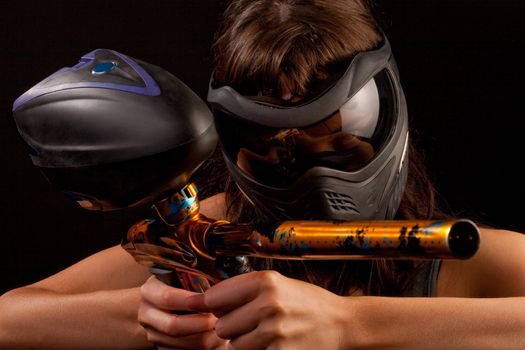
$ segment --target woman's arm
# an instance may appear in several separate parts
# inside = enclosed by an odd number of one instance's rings
[[[438,281],[437,298],[361,298],[354,304],[357,308],[369,341],[379,348],[386,344],[395,344],[398,348],[453,349],[525,349],[525,235],[519,233],[486,229],[481,231],[481,243],[479,251],[473,258],[464,261],[448,260],[443,262]],[[349,300],[350,305],[355,301]]]
[[[118,245],[91,256],[55,275],[31,285],[9,291],[0,297],[0,349],[44,349],[48,348],[59,349],[135,349],[152,347],[146,340],[144,329],[137,322],[137,311],[140,300],[140,292],[139,287],[150,275],[146,268],[136,263],[130,255]]]
[[[525,349],[525,234],[507,231],[482,229],[480,249],[475,256],[467,260],[447,260],[443,262],[438,281],[437,298],[382,298],[364,297],[348,302],[358,309],[357,313],[366,332],[366,341],[375,348],[383,348],[387,344],[393,344],[392,348],[417,349]]]
[[[499,349],[525,349],[525,297],[497,298],[400,298],[358,297],[348,301],[348,307],[357,318],[349,321],[347,327],[357,323],[362,331],[354,340],[351,332],[346,333],[346,344],[354,344],[355,339],[359,339],[364,348],[377,349],[459,349],[464,350]]]
[[[217,316],[216,331],[219,336],[230,340],[235,349],[298,348],[355,349],[521,349],[525,348],[525,262],[525,235],[504,231],[483,231],[481,249],[475,258],[465,261],[445,262],[444,267],[445,276],[440,278],[438,290],[447,295],[436,298],[350,297],[341,297],[313,285],[287,278],[273,271],[258,272],[237,276],[217,284],[201,295],[189,297],[186,302],[188,308],[198,311],[211,311]]]
[[[395,344],[394,348],[455,349],[525,349],[525,234],[507,231],[482,229],[481,234],[481,242],[479,252],[469,260],[447,260],[443,262],[438,281],[437,298],[373,298],[363,297],[356,303],[360,317],[367,335],[366,339],[379,348],[386,344]]]
[[[502,230],[482,229],[480,233],[480,247],[478,252],[471,258],[467,260],[444,260],[438,277],[437,292],[437,297],[500,297],[525,296],[525,234]]]
[[[0,349],[79,349],[130,349],[151,348],[152,344],[147,341],[146,332],[137,319],[138,308],[141,301],[140,287],[151,275],[146,267],[136,263],[129,253],[119,246],[114,246],[91,256],[68,268],[48,278],[33,284],[9,291],[0,297]],[[220,194],[201,201],[201,212],[208,217],[224,217],[224,196]]]

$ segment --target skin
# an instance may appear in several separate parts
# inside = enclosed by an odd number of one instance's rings
[[[350,296],[342,297],[307,283],[287,278],[274,271],[256,272],[239,276],[217,284],[202,295],[192,296],[185,301],[190,308],[202,312],[210,311],[217,316],[216,331],[219,336],[231,340],[230,347],[234,349],[358,349],[362,348],[381,349],[522,349],[525,345],[525,281],[525,261],[522,256],[525,246],[525,235],[507,231],[482,230],[482,245],[477,255],[468,261],[444,261],[438,281],[438,298],[395,298]]]
[[[121,248],[116,246],[91,256],[55,275],[33,284],[9,291],[0,297],[0,349],[137,349],[151,347],[146,340],[145,331],[137,321],[137,310],[141,299],[139,286],[149,277],[148,271],[137,263]]]
[[[143,311],[146,304],[141,302],[141,286],[151,275],[147,268],[136,263],[132,257],[119,245],[107,249],[91,256],[54,275],[30,285],[12,290],[0,296],[0,349],[76,349],[148,349],[154,346],[146,338],[151,337],[152,331],[146,332],[138,320],[139,304]],[[218,203],[223,203],[224,195],[218,195],[201,202],[201,212],[210,217],[225,217],[222,208]],[[206,343],[201,348],[212,348],[213,343],[206,334],[206,327],[200,328],[194,333],[202,333],[186,341]],[[188,322],[203,325],[216,319],[210,314],[202,317],[189,317]],[[187,295],[185,291],[176,290],[176,299]],[[215,343],[225,343],[214,334]],[[175,304],[170,304],[170,308],[177,308]],[[199,347],[185,346],[194,349]]]
[[[353,348],[390,349],[522,349],[525,345],[525,263],[522,253],[525,249],[525,236],[514,232],[482,229],[481,248],[473,258],[464,261],[444,260],[438,280],[438,298],[386,298],[355,296],[341,297],[313,285],[285,277],[274,271],[261,271],[238,276],[222,282],[200,295],[166,286],[151,276],[145,268],[135,263],[128,253],[118,246],[96,254],[45,280],[11,291],[0,297],[0,315],[9,315],[0,318],[0,348],[19,349],[129,349],[150,348],[155,343],[159,349],[310,349],[349,349]],[[224,217],[224,195],[218,195],[202,202],[201,211],[207,216],[217,218]],[[195,310],[195,314],[176,315],[179,311]]]

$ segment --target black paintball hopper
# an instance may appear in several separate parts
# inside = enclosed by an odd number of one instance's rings
[[[45,175],[49,181],[57,185],[84,208],[95,210],[111,210],[154,202],[186,185],[192,174],[214,151],[217,141],[212,115],[205,103],[189,88],[173,75],[161,68],[111,50],[97,49],[85,55],[75,66],[62,69],[40,82],[17,99],[13,106],[13,114],[19,133],[29,148],[31,160]]]

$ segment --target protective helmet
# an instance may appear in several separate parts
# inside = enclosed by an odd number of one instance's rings
[[[212,74],[207,99],[211,106],[226,162],[236,183],[252,204],[270,218],[281,220],[288,219],[320,219],[353,220],[393,219],[399,206],[407,178],[408,121],[406,104],[398,73],[388,40],[385,37],[379,48],[357,54],[334,82],[313,97],[298,103],[286,103],[279,99],[242,95],[229,86],[215,86]]]

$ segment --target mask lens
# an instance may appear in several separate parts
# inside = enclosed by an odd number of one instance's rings
[[[370,80],[339,109],[320,122],[303,128],[276,129],[262,126],[236,118],[220,111],[216,112],[216,124],[226,155],[247,175],[259,182],[272,187],[283,188],[294,182],[307,171],[314,167],[325,167],[352,173],[362,168],[372,161],[390,135],[395,121],[395,97],[391,81],[387,72],[383,71]]]

